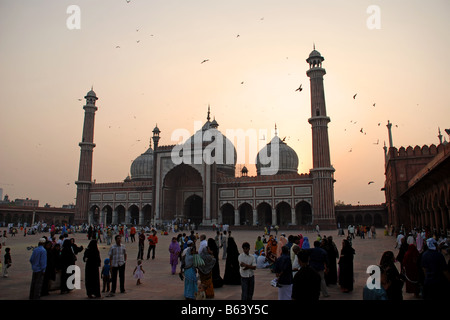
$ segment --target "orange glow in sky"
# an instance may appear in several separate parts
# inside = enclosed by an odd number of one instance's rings
[[[335,199],[351,204],[376,204],[384,202],[384,142],[388,143],[387,120],[392,122],[393,143],[395,147],[438,144],[438,126],[447,142],[449,138],[443,129],[450,128],[449,87],[450,62],[447,54],[450,50],[450,2],[446,0],[416,1],[348,0],[344,1],[260,0],[235,1],[179,0],[152,1],[144,0],[26,1],[0,0],[0,7],[0,138],[0,189],[12,199],[28,197],[53,206],[74,203],[84,114],[84,95],[93,87],[98,97],[94,137],[93,179],[99,182],[122,182],[129,173],[131,162],[147,149],[156,122],[161,132],[160,145],[171,145],[171,132],[182,127],[194,133],[194,121],[206,122],[208,104],[222,132],[228,129],[250,129],[271,131],[276,123],[280,137],[297,152],[299,159],[298,173],[308,173],[312,167],[311,128],[308,119],[311,114],[307,57],[315,45],[324,58],[324,82],[327,113],[331,120],[328,126],[331,160],[335,170]],[[67,25],[77,21],[69,9],[70,4],[79,7],[79,29],[70,29]],[[249,164],[250,174],[255,174],[254,165]],[[368,10],[374,4],[379,12]],[[303,92],[295,91],[301,83]],[[369,28],[379,22],[378,28]]]

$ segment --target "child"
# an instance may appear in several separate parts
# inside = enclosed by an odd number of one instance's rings
[[[137,265],[134,270],[133,273],[134,278],[137,279],[136,285],[140,285],[141,283],[141,281],[140,281],[143,277],[143,275],[145,272],[142,267],[142,261],[140,258],[137,262]]]
[[[8,268],[11,266],[12,262],[10,252],[10,248],[8,247],[6,248],[5,249],[4,261],[3,272],[3,277],[8,277]]]
[[[103,288],[102,292],[105,292],[105,288],[108,293],[110,290],[110,259],[108,258],[107,257],[104,261],[104,265],[102,269],[101,276],[103,280]]]

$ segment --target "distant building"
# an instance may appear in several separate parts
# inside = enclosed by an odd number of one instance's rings
[[[388,121],[389,149],[385,146],[385,184],[384,188],[388,213],[388,223],[398,228],[402,225],[408,229],[416,227],[425,227],[444,233],[449,230],[450,192],[450,145],[442,136],[439,129],[439,145],[432,144],[428,146],[402,147],[398,149],[393,146],[391,128],[392,124]]]
[[[38,207],[39,205],[39,200],[35,200],[27,198],[25,199],[16,199],[15,198],[14,203],[16,206],[31,207]]]

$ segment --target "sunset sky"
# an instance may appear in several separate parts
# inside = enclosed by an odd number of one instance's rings
[[[448,142],[449,137],[443,129],[450,128],[450,89],[448,77],[450,73],[450,0],[320,0],[314,1],[292,0],[230,0],[226,1],[206,0],[86,0],[32,0],[28,1],[0,0],[0,189],[12,199],[29,197],[54,206],[75,203],[76,189],[84,114],[84,97],[92,85],[98,97],[94,137],[93,179],[99,182],[122,182],[129,174],[131,162],[148,148],[155,123],[161,130],[160,146],[179,143],[171,140],[172,133],[180,127],[194,133],[194,121],[206,122],[208,104],[224,135],[227,129],[250,129],[271,131],[276,123],[280,137],[298,153],[300,173],[308,173],[312,167],[311,126],[308,122],[311,112],[307,58],[314,45],[325,59],[323,66],[326,70],[324,82],[327,113],[331,120],[328,126],[331,160],[335,170],[335,199],[351,204],[378,204],[384,202],[384,142],[388,143],[387,120],[392,122],[394,147],[438,144],[438,126]],[[80,8],[80,29],[69,29],[66,21],[73,22],[73,11],[66,11],[71,4]],[[247,159],[249,170],[255,175],[254,165]],[[268,140],[267,136],[258,147],[259,151]],[[370,9],[372,5],[379,9],[379,15]],[[379,29],[372,29],[374,21],[379,23]],[[301,83],[304,91],[294,91]]]

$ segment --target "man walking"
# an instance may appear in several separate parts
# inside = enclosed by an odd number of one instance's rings
[[[31,300],[36,300],[40,299],[44,276],[45,271],[47,266],[47,253],[44,247],[46,240],[45,238],[41,238],[39,241],[38,247],[34,249],[30,258],[30,262],[33,270],[32,279],[29,298]]]
[[[254,279],[254,271],[256,268],[256,263],[255,259],[253,255],[249,255],[250,248],[250,244],[248,242],[244,242],[242,246],[244,252],[239,255],[238,259],[240,267],[241,282],[242,292],[241,296],[241,300],[252,300],[254,291],[255,280]]]
[[[125,246],[121,244],[121,236],[116,234],[115,239],[116,243],[111,247],[108,254],[110,259],[111,265],[111,283],[112,281],[111,291],[108,297],[111,297],[115,295],[117,284],[117,275],[119,275],[120,285],[120,292],[125,294],[125,268],[127,257]]]

